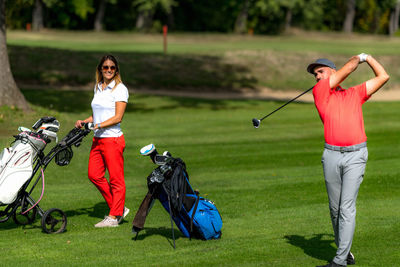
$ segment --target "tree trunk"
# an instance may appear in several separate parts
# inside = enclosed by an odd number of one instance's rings
[[[351,33],[353,31],[353,27],[355,15],[355,8],[356,0],[347,0],[346,3],[346,14],[345,19],[343,25],[343,32],[347,33]]]
[[[389,35],[391,36],[398,30],[399,26],[400,8],[400,0],[398,0],[394,9],[391,11],[389,23]]]
[[[167,17],[167,23],[169,27],[169,29],[174,29],[175,23],[174,15],[172,10],[172,8],[170,12],[168,12]]]
[[[145,10],[147,11],[141,11],[138,15],[136,22],[136,29],[137,29],[141,31],[148,31],[151,29],[153,22],[153,18],[154,12],[150,10]]]
[[[285,32],[288,32],[289,31],[291,27],[292,17],[292,9],[290,8],[288,8],[286,12],[285,21]]]
[[[43,4],[42,0],[35,0],[35,3],[32,15],[32,29],[35,31],[39,31],[44,28],[43,15]]]
[[[249,4],[249,0],[245,0],[236,20],[234,30],[235,34],[236,33],[242,34],[247,32],[247,23]]]
[[[101,0],[98,8],[94,23],[94,30],[98,32],[103,30],[103,21],[105,13],[106,0]]]
[[[5,0],[0,0],[0,59],[1,63],[0,68],[0,106],[6,105],[11,106],[15,106],[25,111],[29,111],[30,109],[24,97],[18,88],[15,82],[11,72],[9,61],[7,48],[6,41],[6,35],[5,12]]]

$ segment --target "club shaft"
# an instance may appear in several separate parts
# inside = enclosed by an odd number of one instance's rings
[[[268,117],[282,108],[294,101],[300,97],[308,92],[314,88],[312,87],[308,89],[299,95],[287,102],[283,105],[273,111],[267,115],[260,119],[261,122],[264,119]]]

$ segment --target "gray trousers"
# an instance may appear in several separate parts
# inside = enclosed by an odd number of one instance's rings
[[[346,260],[351,248],[355,228],[356,208],[356,201],[360,185],[362,183],[368,156],[368,151],[365,143],[365,147],[360,148],[355,151],[337,151],[326,148],[323,153],[322,160],[325,182],[329,200],[329,205],[332,224],[335,236],[335,242],[338,248],[335,257],[333,260],[336,264],[347,265]]]

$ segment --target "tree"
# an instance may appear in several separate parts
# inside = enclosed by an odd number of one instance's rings
[[[35,31],[39,31],[44,28],[43,15],[43,5],[44,5],[42,0],[35,0],[35,2],[32,14],[32,29]]]
[[[236,19],[234,31],[236,33],[246,33],[247,27],[248,12],[249,8],[250,0],[245,0],[239,13]]]
[[[356,0],[346,0],[346,12],[345,19],[343,25],[343,32],[347,33],[351,33],[353,30],[354,21],[355,15]]]
[[[303,11],[304,9],[304,4],[305,4],[304,0],[276,0],[277,2],[280,6],[285,11],[284,26],[284,32],[288,32],[292,26],[292,22],[293,16],[294,13],[298,13],[299,10]]]
[[[161,8],[169,17],[171,17],[172,7],[178,4],[173,0],[134,0],[133,5],[137,7],[138,15],[136,21],[136,28],[139,30],[149,31],[153,25],[153,17],[156,12],[157,8]]]
[[[0,60],[2,63],[0,67],[0,106],[7,105],[13,105],[26,111],[30,110],[27,102],[22,94],[18,88],[13,77],[10,67],[7,48],[6,39],[6,32],[5,9],[5,0],[0,0]]]
[[[138,0],[133,3],[137,5],[138,15],[136,21],[136,29],[148,31],[152,27],[153,19],[157,3],[157,0]]]
[[[98,7],[94,23],[94,30],[97,31],[102,31],[103,29],[103,22],[105,11],[106,4],[106,0],[100,0],[99,7]]]
[[[394,9],[393,7],[390,14],[389,27],[389,35],[391,36],[398,30],[399,26],[400,8],[400,0],[397,0]]]

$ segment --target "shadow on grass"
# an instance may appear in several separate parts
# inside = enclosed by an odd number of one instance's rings
[[[79,208],[71,210],[65,211],[64,211],[67,217],[67,219],[70,217],[78,216],[83,215],[87,215],[90,217],[98,218],[103,219],[105,215],[107,215],[109,211],[109,209],[106,203],[104,202],[100,202],[91,207]],[[35,225],[35,222],[40,222],[41,218],[38,214],[35,221],[33,224],[24,225],[20,225],[15,223],[11,217],[8,221],[1,223],[0,224],[0,231],[3,230],[7,230],[17,228],[21,228],[24,230],[28,230],[41,228],[41,226],[37,225]]]
[[[71,217],[83,215],[87,215],[90,217],[103,219],[106,214],[107,216],[109,212],[109,208],[105,202],[100,202],[91,207],[79,208],[71,210],[65,211],[65,213],[67,217]]]
[[[221,90],[225,91],[230,90],[234,91],[243,88],[254,88],[258,81],[253,76],[250,69],[243,64],[225,62],[223,57],[218,55],[184,54],[142,53],[134,52],[114,52],[120,64],[121,74],[123,82],[131,89],[137,88],[168,89],[187,91],[203,91],[212,93]],[[72,91],[57,90],[61,86],[78,86],[94,84],[94,75],[96,65],[105,52],[76,51],[48,48],[8,45],[10,62],[14,77],[18,83],[27,88],[31,85],[39,85],[43,87],[56,88],[52,90],[22,90],[26,98],[32,104],[62,112],[91,112],[90,105],[93,95],[92,90]],[[215,110],[226,108],[225,101],[217,100],[193,99],[187,98],[165,97],[169,100],[167,105],[156,107],[142,103],[128,103],[127,112],[152,112],[156,110],[171,110],[179,107],[194,108],[206,107]]]
[[[334,239],[330,240],[322,240],[323,237],[326,236],[334,238],[334,236],[330,234],[314,234],[311,238],[307,238],[304,236],[297,235],[293,235],[285,236],[285,239],[292,245],[303,249],[304,253],[312,257],[320,260],[331,261],[335,254],[336,250],[334,246]]]
[[[250,69],[245,65],[237,62],[233,64],[225,61],[224,56],[197,54],[168,54],[149,52],[111,52],[119,61],[122,79],[129,88],[141,87],[148,88],[171,88],[187,90],[202,90],[206,88],[211,91],[225,89],[254,88],[258,81],[251,73]],[[77,51],[40,47],[21,46],[9,45],[8,48],[11,68],[17,83],[47,85],[56,87],[62,85],[74,86],[93,83],[96,65],[102,56],[109,52],[97,52]]]
[[[22,91],[27,101],[34,105],[52,109],[59,112],[79,113],[84,112],[91,113],[91,102],[94,94],[90,91],[73,91],[42,89],[23,89]],[[233,105],[228,106],[226,101],[222,100],[194,99],[195,98],[177,97],[163,96],[164,102],[158,106],[152,103],[153,96],[143,95],[135,95],[133,100],[127,105],[126,112],[128,113],[132,112],[149,113],[159,110],[164,111],[178,108],[201,109],[205,108],[213,110],[229,109],[232,110],[238,108]],[[141,98],[140,102],[135,102],[135,99]]]
[[[11,217],[8,221],[1,223],[0,224],[0,231],[11,230],[11,229],[20,228],[25,231],[33,230],[42,229],[41,225],[40,224],[41,217],[37,217],[33,224],[24,225],[16,224]],[[39,221],[39,224],[36,223]]]
[[[153,235],[162,236],[166,238],[172,247],[173,247],[172,231],[171,228],[162,227],[156,228],[147,228],[147,227],[143,229],[145,230],[140,231],[137,236],[135,235],[132,239],[132,240],[137,241],[143,240]],[[175,241],[176,240],[183,236],[180,232],[175,229],[174,230]]]

